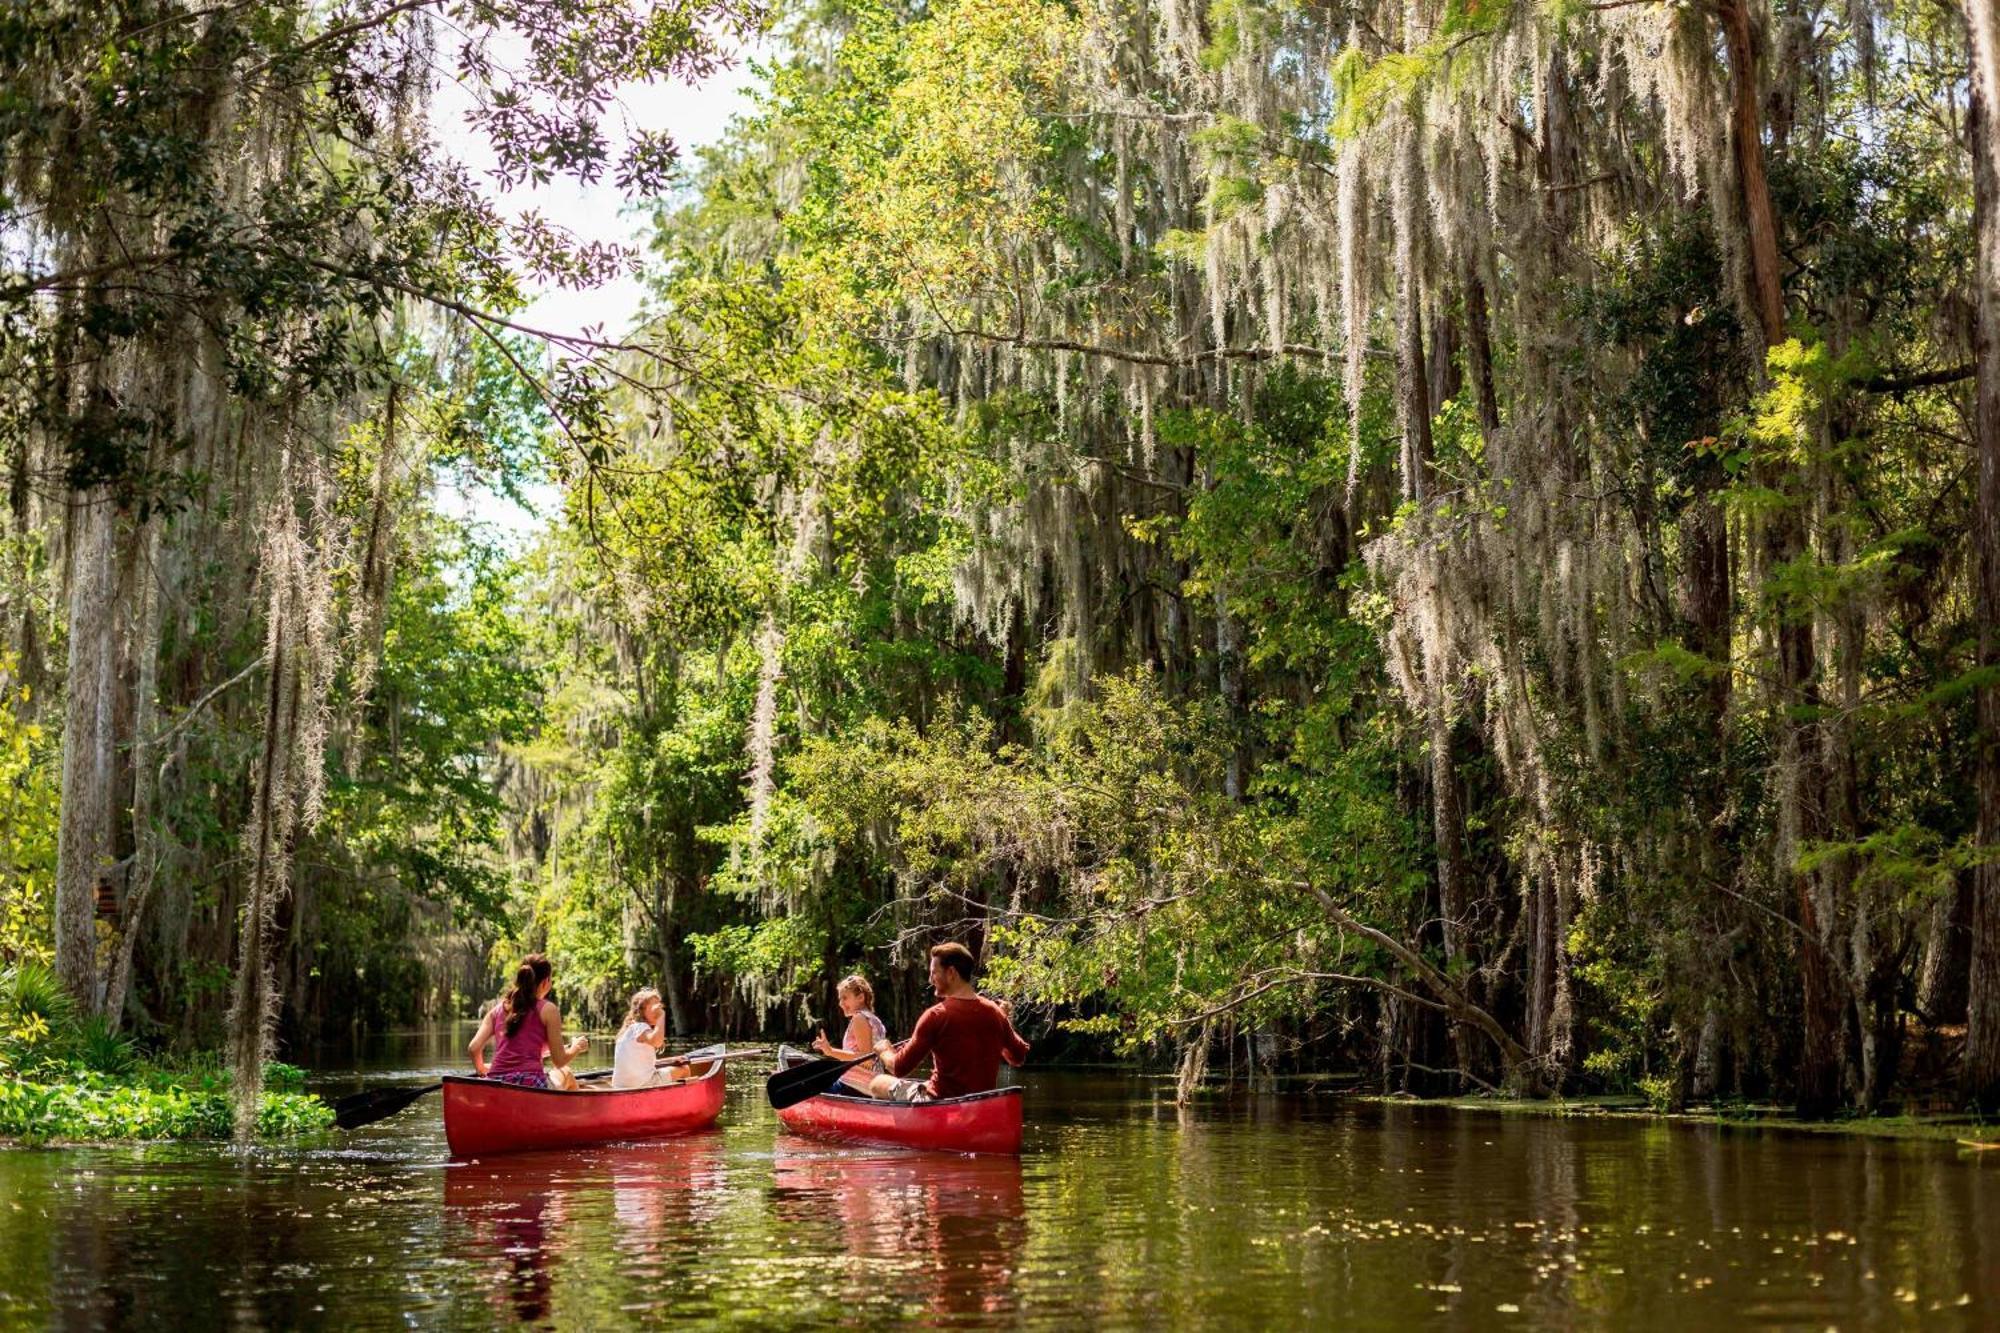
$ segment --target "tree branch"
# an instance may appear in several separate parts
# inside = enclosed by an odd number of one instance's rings
[[[299,45],[277,53],[247,71],[245,76],[253,78],[274,66],[382,25],[404,13],[423,8],[437,0],[399,0],[377,13],[331,29]]]
[[[1260,346],[1215,348],[1182,355],[1155,353],[1060,338],[1038,338],[1019,333],[1001,333],[975,327],[959,328],[945,324],[947,335],[1019,347],[1026,350],[1070,352],[1133,364],[1178,368],[1188,367],[1212,360],[1241,360],[1264,361],[1287,355],[1326,360],[1337,356],[1336,352],[1305,344],[1283,344],[1277,347]]]
[[[225,691],[246,679],[265,664],[265,656],[259,655],[237,674],[213,687],[191,704],[170,727],[144,742],[149,746],[159,746],[172,739],[191,723],[208,704]]]
[[[0,288],[0,303],[10,303],[38,293],[87,283],[125,271],[162,265],[176,257],[166,253],[153,253],[128,257],[87,268],[71,270],[34,277],[26,277]]]
[[[1903,376],[1875,376],[1854,381],[1854,387],[1867,392],[1894,394],[1966,380],[1974,375],[1975,367],[1971,362],[1962,365]]]
[[[1530,1055],[1489,1012],[1474,1003],[1443,973],[1406,944],[1356,917],[1324,890],[1313,884],[1264,876],[1271,882],[1285,884],[1309,892],[1335,922],[1383,948],[1419,978],[1442,1000],[1442,1008],[1454,1018],[1477,1028],[1493,1042],[1509,1072],[1530,1062]]]

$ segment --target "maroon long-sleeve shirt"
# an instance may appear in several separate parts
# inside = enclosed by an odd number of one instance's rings
[[[926,1086],[932,1097],[945,1098],[992,1090],[997,1084],[999,1064],[1002,1059],[1015,1066],[1022,1065],[1030,1049],[999,1005],[983,997],[947,998],[923,1012],[909,1038],[894,1049],[894,1069],[899,1077],[907,1077],[927,1054],[933,1061],[933,1072]]]

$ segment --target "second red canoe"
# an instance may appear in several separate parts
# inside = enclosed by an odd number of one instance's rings
[[[905,1104],[837,1092],[810,1098],[777,1113],[782,1124],[794,1133],[834,1141],[885,1145],[944,1152],[1019,1155],[1023,1145],[1022,1089],[1016,1086],[925,1103]],[[813,1057],[792,1048],[781,1048],[781,1066]]]

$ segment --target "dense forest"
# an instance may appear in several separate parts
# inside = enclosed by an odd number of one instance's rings
[[[848,969],[877,976],[892,1026],[915,1017],[929,942],[968,940],[1041,1048],[1173,1066],[1188,1096],[1211,1074],[1354,1069],[1384,1089],[1790,1100],[1808,1114],[2000,1098],[2000,17],[2000,5],[1790,0],[1300,3],[1289,0],[840,0],[771,12],[726,0],[24,1],[0,15],[0,430],[9,487],[0,557],[0,956],[15,971],[46,964],[100,1029],[161,1048],[226,1047],[235,1066],[398,1021],[469,1014],[521,949],[549,950],[567,1010],[611,1018],[633,985],[660,984],[680,1032],[808,1032]],[[708,77],[747,47],[761,53],[754,109],[698,151],[619,112],[619,86]],[[496,207],[494,185],[611,180],[642,208],[629,251]],[[544,329],[520,318],[538,286],[589,287],[637,270],[650,295],[631,329]],[[509,544],[447,501],[457,487],[549,503],[533,539]],[[475,172],[439,145],[437,95],[453,83],[495,165]]]

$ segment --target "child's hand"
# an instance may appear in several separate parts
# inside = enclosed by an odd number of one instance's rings
[[[587,1049],[588,1045],[587,1037],[580,1035],[567,1045],[567,1053],[573,1056],[581,1053]]]
[[[820,1029],[812,1044],[813,1049],[824,1055],[830,1053],[832,1047],[823,1029]]]

